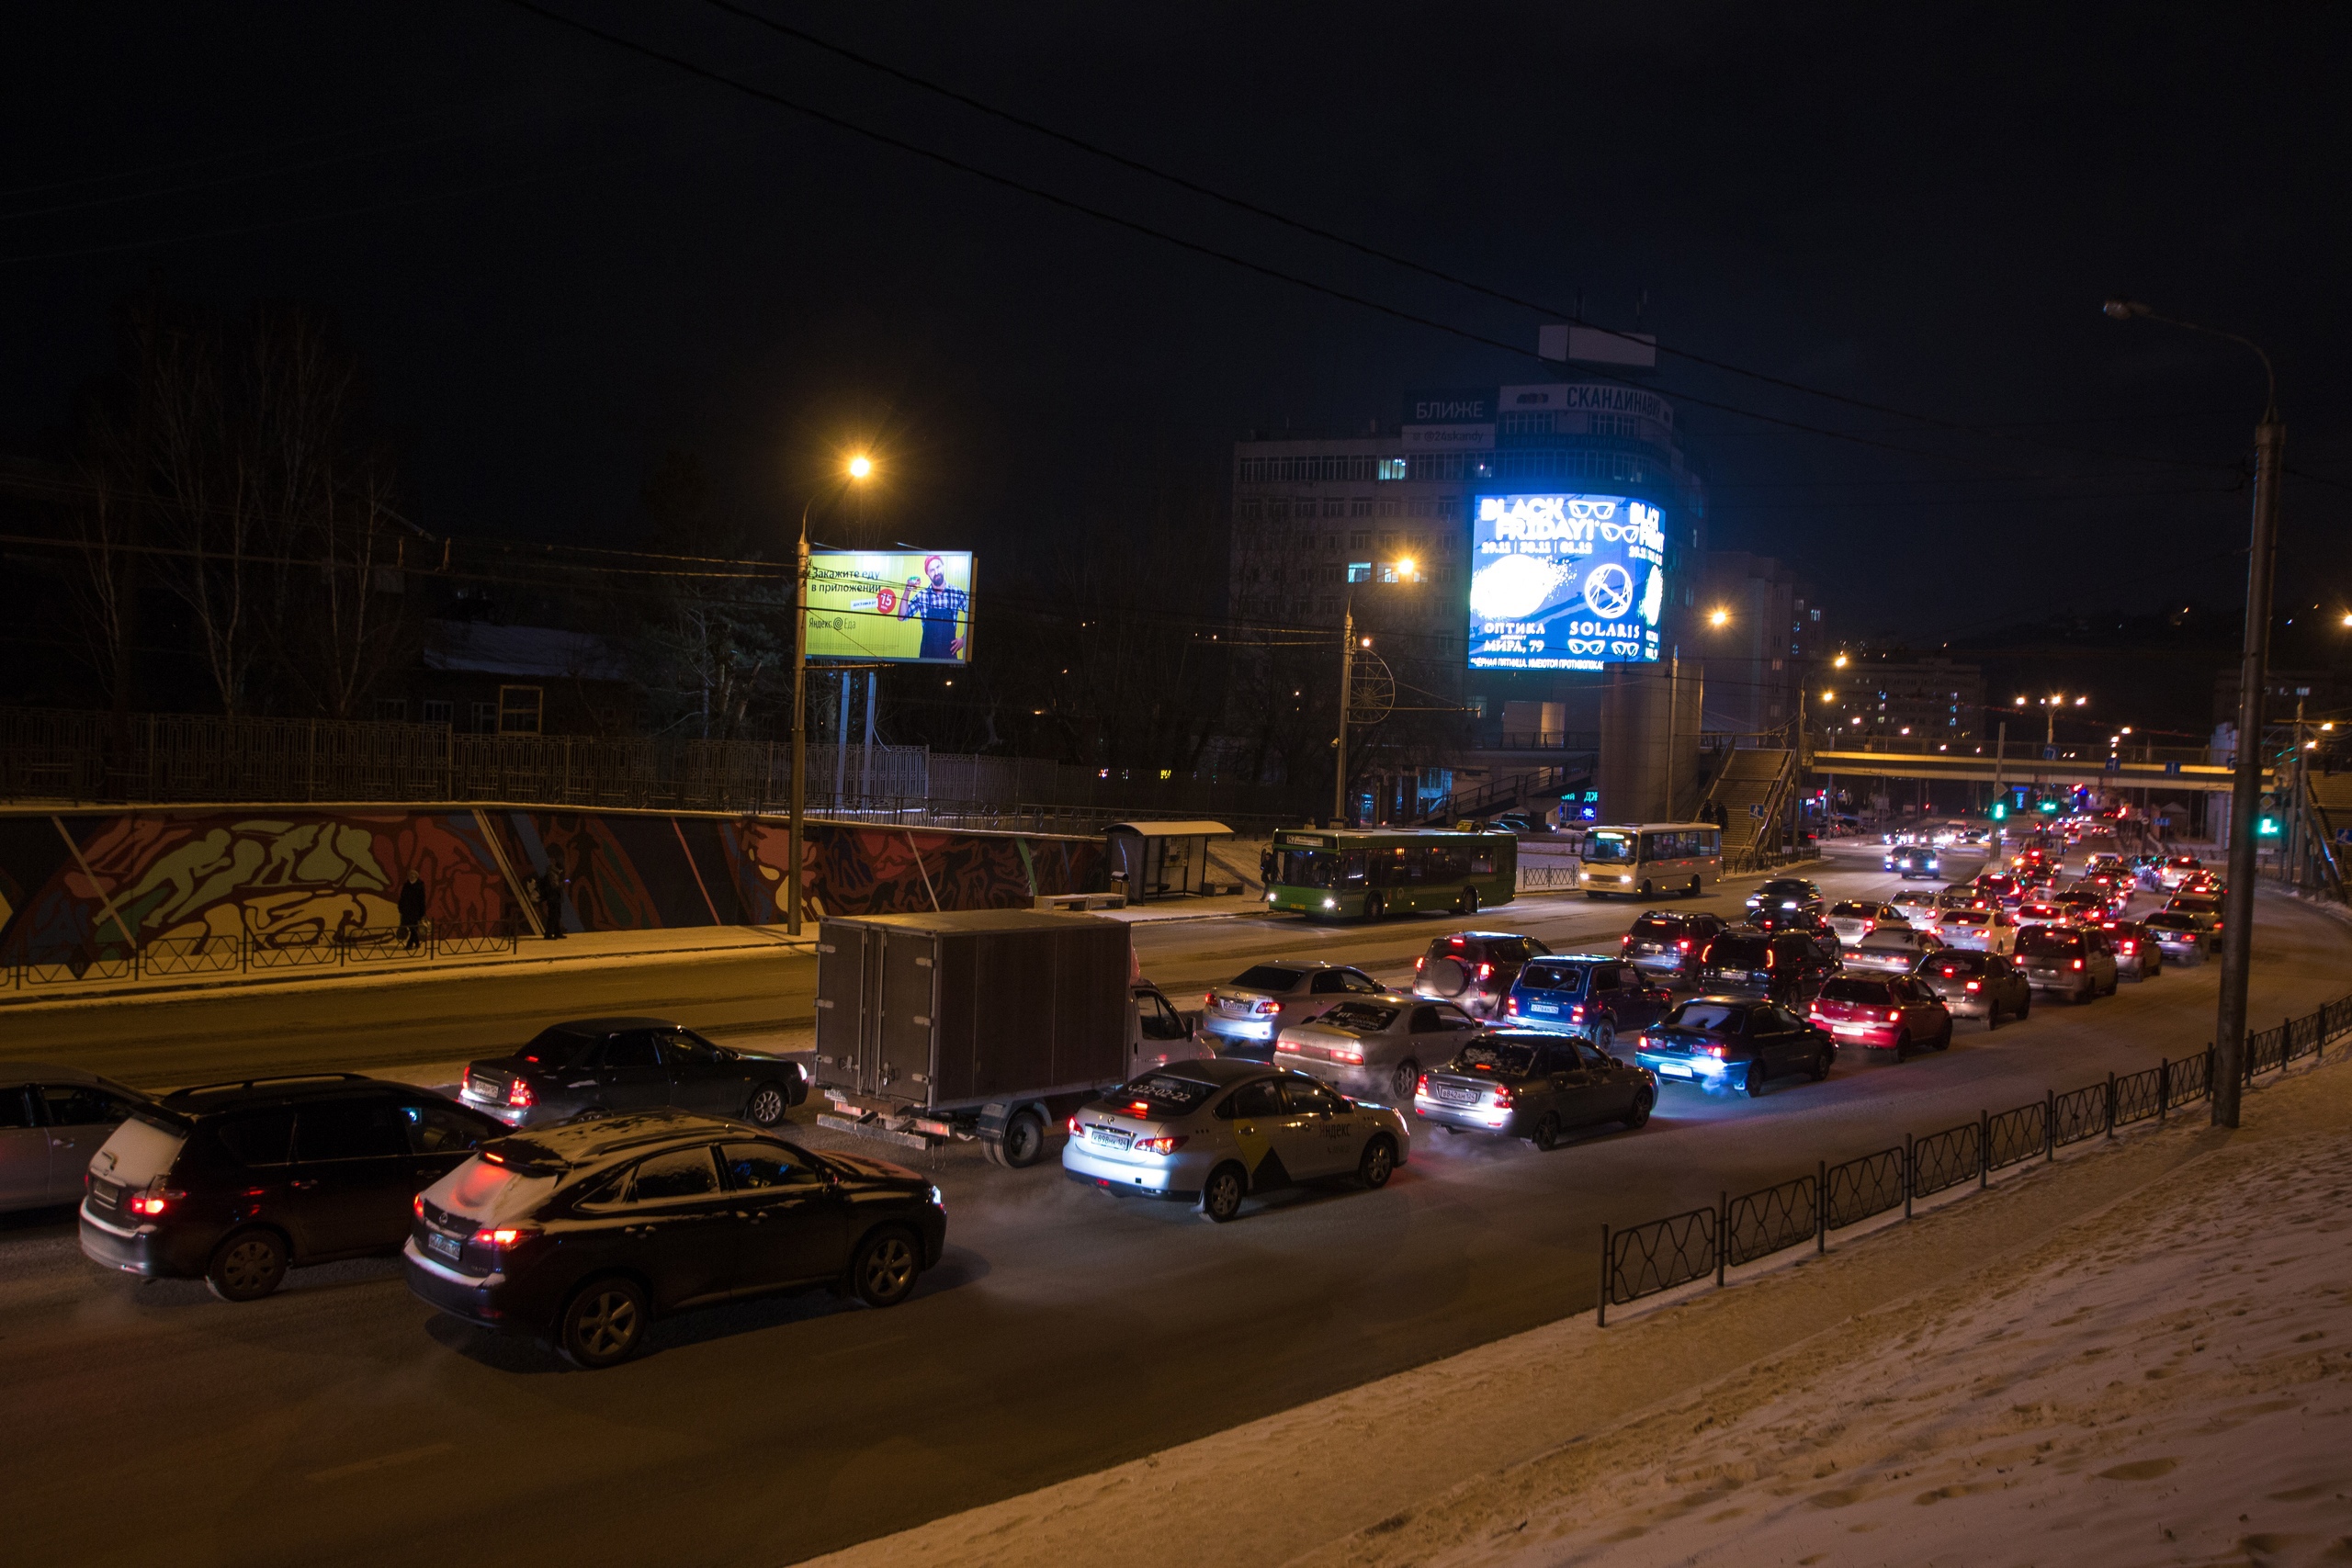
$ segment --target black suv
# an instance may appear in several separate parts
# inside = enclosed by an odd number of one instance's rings
[[[276,1291],[289,1266],[397,1250],[407,1234],[414,1196],[506,1131],[492,1119],[425,1089],[345,1074],[252,1079],[186,1089],[134,1109],[91,1159],[80,1216],[80,1245],[86,1257],[107,1267],[150,1278],[204,1278],[215,1294],[227,1301],[252,1301]]]
[[[815,1154],[738,1122],[664,1110],[547,1127],[501,1140],[415,1200],[413,1229],[403,1253],[410,1290],[436,1309],[486,1326],[544,1335],[581,1367],[606,1367],[634,1355],[652,1317],[695,1306],[797,1287],[835,1285],[878,1307],[902,1302],[943,1253],[945,1221],[937,1188],[917,1173],[880,1160],[835,1152]]]
[[[1522,934],[1488,931],[1464,931],[1433,940],[1415,966],[1414,995],[1453,1001],[1475,1017],[1487,1020],[1498,1019],[1520,971],[1531,958],[1547,955],[1552,952],[1543,942]]]
[[[1698,983],[1711,996],[1770,998],[1794,1009],[1808,1005],[1825,979],[1843,967],[1834,935],[1801,931],[1765,931],[1752,928],[1730,928],[1712,941],[1702,956]]]
[[[1826,916],[1826,905],[1816,884],[1802,878],[1776,878],[1763,883],[1747,898],[1745,907],[1758,924],[1769,919],[1785,923],[1810,916],[1817,919]]]
[[[1722,918],[1711,914],[1653,910],[1645,911],[1621,941],[1622,955],[1637,968],[1648,973],[1672,974],[1695,982],[1700,959],[1708,942],[1727,927]]]
[[[469,1062],[461,1087],[462,1100],[514,1128],[559,1122],[587,1112],[607,1113],[673,1108],[744,1119],[765,1128],[778,1124],[808,1095],[808,1076],[799,1064],[776,1056],[720,1047],[674,1022],[651,1018],[622,1017],[566,1021],[544,1029],[528,1045],[509,1056]]]

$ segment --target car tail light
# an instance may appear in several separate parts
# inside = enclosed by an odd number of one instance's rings
[[[1581,1022],[1585,1020],[1587,1009],[1583,1004],[1576,1004],[1571,1007],[1570,1013],[1570,1022]]]
[[[1965,982],[1965,989],[1969,991],[1975,991],[1981,989],[1981,981],[1972,979]]]
[[[1690,939],[1686,938],[1679,941],[1677,944],[1678,951],[1689,951],[1693,944]]]
[[[164,1186],[165,1177],[158,1176],[143,1190],[129,1197],[122,1205],[134,1214],[152,1217],[164,1213],[171,1204],[187,1197],[186,1191],[171,1190]]]
[[[1493,964],[1481,962],[1477,973],[1477,978],[1483,981],[1491,977],[1493,971]]]
[[[1260,1015],[1269,1015],[1279,1014],[1282,1010],[1282,1003],[1269,999],[1261,999],[1253,1005],[1253,1011]]]
[[[413,1206],[414,1216],[421,1221],[424,1217],[424,1200],[420,1192],[413,1198]]]
[[[2078,958],[2072,960],[2071,967],[2075,970],[2081,970],[2085,967],[2084,960]]]
[[[1173,1155],[1188,1141],[1188,1135],[1182,1134],[1169,1135],[1137,1140],[1131,1146],[1137,1152],[1159,1155]]]
[[[1216,999],[1214,992],[1210,992],[1204,995],[1204,1008],[1213,1007]]]
[[[1428,1077],[1424,1074],[1417,1077],[1416,1091],[1417,1096],[1426,1095],[1428,1091]]]
[[[1633,940],[1632,934],[1629,932],[1621,937],[1621,946],[1630,946]]]
[[[1361,1065],[1364,1058],[1361,1047],[1352,1049],[1341,1048],[1333,1050],[1331,1055],[1334,1059],[1353,1065]]]
[[[1416,958],[1414,966],[1417,974],[1421,972],[1425,967],[1427,960],[1425,956]]]
[[[2124,953],[2129,954],[2136,951],[2135,944],[2132,941],[2125,940],[2120,943],[2120,951]]]
[[[1887,1016],[1887,1021],[1891,1023],[1900,1022],[1902,1016],[1900,1010],[1891,1010]]]
[[[500,1251],[511,1250],[537,1236],[540,1233],[537,1227],[526,1226],[479,1227],[471,1238],[474,1245]]]
[[[1723,1044],[1713,1043],[1703,1047],[1704,1054],[1715,1059],[1724,1059],[1726,1054],[1726,1049]]]
[[[1081,1130],[1080,1122],[1076,1115],[1072,1115],[1066,1120],[1066,1129],[1069,1134],[1073,1137],[1080,1135]]]
[[[1520,1010],[1519,1000],[1515,995],[1506,999],[1506,1013],[1512,1016],[1517,1016]]]
[[[1498,1109],[1510,1109],[1514,1104],[1512,1090],[1507,1086],[1497,1086],[1493,1091],[1493,1105]]]
[[[518,1077],[511,1083],[507,1097],[507,1104],[516,1108],[528,1108],[534,1104],[533,1093],[527,1082]]]

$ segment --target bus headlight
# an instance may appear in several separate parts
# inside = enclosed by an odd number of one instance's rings
[[[1327,897],[1323,902],[1322,907],[1326,909],[1336,909],[1336,898]]]

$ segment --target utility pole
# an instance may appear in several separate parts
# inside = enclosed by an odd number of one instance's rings
[[[1344,600],[1341,647],[1341,663],[1337,725],[1333,818],[1335,828],[1351,826],[1346,802],[1347,784],[1348,715],[1351,705],[1351,675],[1355,640],[1352,617],[1352,587],[1351,583]]]
[[[805,503],[799,529],[796,560],[793,656],[792,767],[788,820],[786,905],[788,934],[797,937],[802,931],[806,789],[806,737],[807,615],[810,572],[809,518],[818,493],[812,491]],[[862,454],[851,457],[844,467],[840,493],[845,494],[851,485],[866,479],[873,472],[872,459]]]

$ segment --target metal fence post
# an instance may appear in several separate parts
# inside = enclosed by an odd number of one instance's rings
[[[1609,1303],[1610,1288],[1611,1234],[1609,1225],[1603,1224],[1601,1227],[1600,1280],[1598,1289],[1597,1326],[1606,1327],[1606,1309]]]
[[[2054,1161],[2055,1135],[2054,1111],[2055,1101],[2054,1089],[2045,1090],[2045,1163]]]
[[[2105,1099],[2105,1134],[2110,1141],[2115,1135],[2116,1099],[2116,1075],[2111,1071],[2109,1076]]]
[[[1721,1190],[1719,1194],[1718,1223],[1715,1239],[1717,1284],[1720,1289],[1725,1284],[1729,1245],[1728,1214],[1728,1190]]]
[[[2161,1126],[2166,1123],[2169,1099],[2170,1066],[2168,1058],[2160,1057],[2159,1102],[2159,1122]]]
[[[1826,1255],[1826,1239],[1828,1217],[1828,1207],[1826,1177],[1826,1161],[1817,1160],[1816,1190],[1816,1239],[1818,1255]]]
[[[1914,1135],[1906,1132],[1905,1135],[1904,1170],[1903,1175],[1905,1219],[1909,1222],[1913,1215],[1913,1196],[1916,1184],[1916,1157]]]
[[[1980,1190],[1985,1190],[1989,1182],[1989,1112],[1980,1109],[1979,1165]]]

